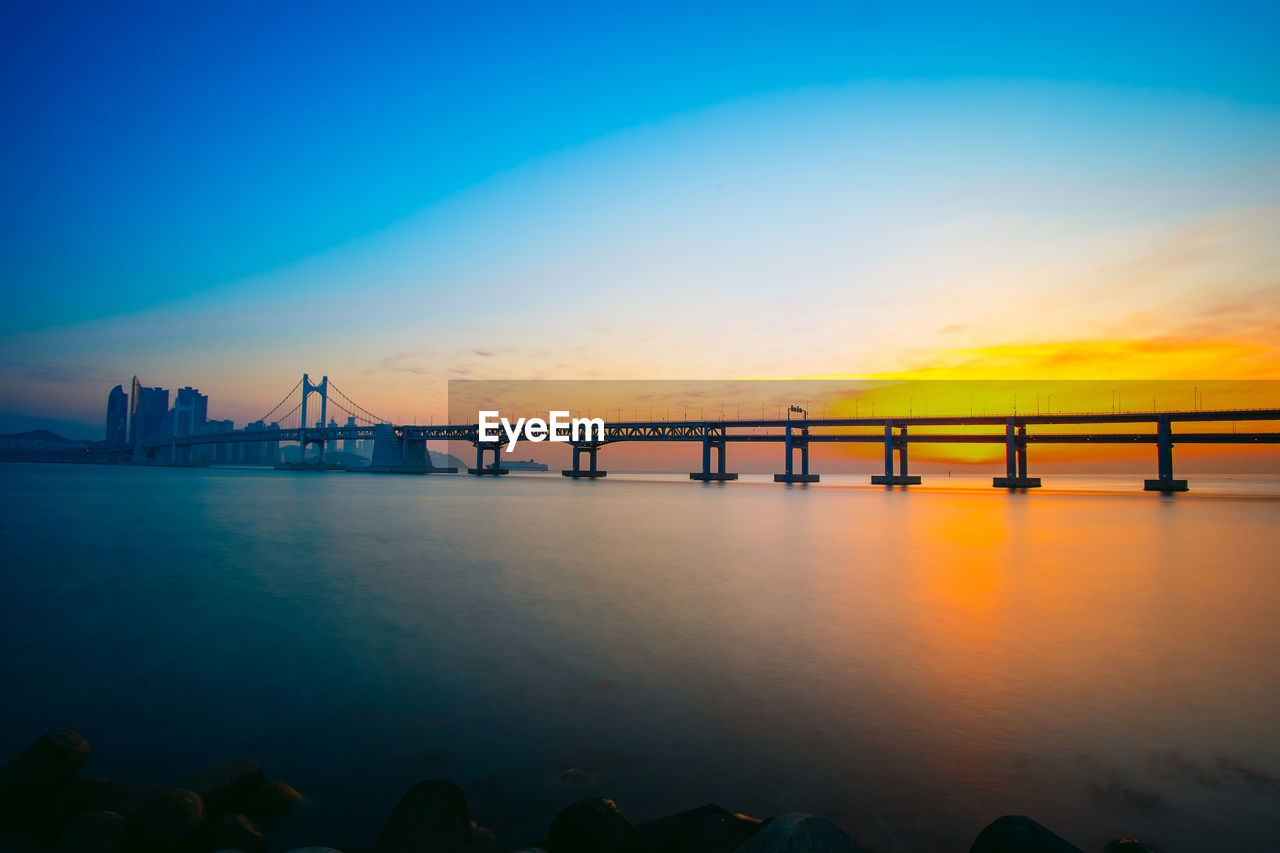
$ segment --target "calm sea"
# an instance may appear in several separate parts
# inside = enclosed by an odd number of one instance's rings
[[[1169,498],[1134,491],[1136,478],[1054,479],[1066,488],[1011,495],[959,477],[907,492],[874,489],[849,476],[804,489],[751,480],[709,486],[657,475],[579,482],[531,474],[494,479],[47,465],[0,465],[0,684],[0,754],[14,753],[48,727],[74,727],[94,743],[86,773],[170,783],[207,765],[244,754],[304,792],[311,804],[277,837],[280,843],[366,844],[408,786],[421,778],[448,777],[466,789],[475,819],[509,842],[537,840],[560,807],[587,796],[611,796],[635,822],[712,801],[759,817],[794,809],[828,816],[875,850],[964,850],[981,827],[1001,813],[1027,813],[1089,850],[1120,834],[1142,837],[1163,851],[1275,849],[1280,824],[1280,481],[1192,479],[1193,493]]]

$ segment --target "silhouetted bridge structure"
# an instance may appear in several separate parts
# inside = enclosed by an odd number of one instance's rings
[[[1029,475],[1028,448],[1032,445],[1155,445],[1157,477],[1145,481],[1146,490],[1167,492],[1187,490],[1187,480],[1173,477],[1173,446],[1280,444],[1280,431],[1238,431],[1236,424],[1280,423],[1280,408],[1219,410],[943,416],[820,417],[712,419],[605,422],[602,436],[595,434],[592,441],[571,441],[572,467],[561,472],[568,478],[601,478],[607,473],[598,466],[600,451],[608,445],[627,442],[681,442],[701,445],[701,470],[688,474],[693,481],[734,481],[739,475],[727,470],[728,446],[737,443],[781,444],[784,471],[773,478],[782,483],[816,483],[820,476],[810,469],[810,448],[815,445],[865,443],[882,445],[885,472],[871,477],[872,484],[891,486],[919,485],[921,478],[909,472],[909,449],[912,444],[993,444],[1005,447],[1005,475],[993,477],[993,486],[1017,490],[1041,486],[1041,479]],[[192,447],[243,442],[298,443],[302,450],[300,462],[276,464],[277,468],[308,471],[336,469],[418,474],[456,472],[432,464],[427,442],[466,442],[475,447],[476,465],[467,472],[476,475],[503,475],[502,454],[507,441],[481,441],[478,424],[398,425],[377,418],[330,385],[327,377],[313,384],[306,374],[290,394],[301,389],[301,401],[271,426],[225,432],[151,437],[136,444],[88,451],[85,460],[184,465],[190,463]],[[325,462],[325,448],[336,441],[370,441],[374,443],[372,465],[358,469]],[[308,398],[320,396],[320,418],[316,426],[307,426]],[[347,425],[325,424],[330,403],[347,415]],[[1233,423],[1231,432],[1206,430],[1207,425]],[[305,450],[314,445],[319,451],[314,461],[307,461]],[[288,395],[268,416],[291,400]],[[297,414],[296,426],[287,420]],[[1073,431],[1052,431],[1065,426]]]

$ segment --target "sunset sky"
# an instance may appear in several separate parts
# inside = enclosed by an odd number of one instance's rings
[[[363,406],[401,422],[443,416],[448,379],[841,377],[845,376],[1280,379],[1280,11],[1274,4],[856,4],[527,4],[311,4],[267,9],[256,3],[104,5],[26,2],[8,10],[0,38],[6,132],[0,136],[0,282],[0,432],[48,425],[76,437],[100,438],[108,389],[138,374],[146,385],[195,385],[211,396],[210,415],[244,422],[268,410],[305,372],[328,375]]]

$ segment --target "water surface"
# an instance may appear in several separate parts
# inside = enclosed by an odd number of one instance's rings
[[[1193,478],[1191,494],[1166,497],[1133,491],[1136,478],[1055,478],[1064,488],[1012,495],[960,478],[909,491],[872,489],[854,477],[828,477],[817,487],[784,487],[757,478],[709,486],[662,475],[579,482],[528,474],[496,479],[44,465],[0,465],[0,543],[5,555],[0,604],[0,753],[13,754],[47,727],[73,726],[94,742],[86,772],[168,783],[211,763],[245,754],[308,794],[312,804],[278,838],[281,843],[367,844],[406,787],[421,778],[448,777],[466,789],[474,817],[509,842],[537,840],[559,807],[588,796],[612,796],[635,822],[710,801],[758,816],[799,809],[828,816],[874,850],[965,850],[979,828],[1001,813],[1028,813],[1088,850],[1127,833],[1166,850],[1269,849],[1280,834],[1280,578],[1280,482]]]

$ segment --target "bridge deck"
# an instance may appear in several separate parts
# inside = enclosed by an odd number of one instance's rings
[[[1005,442],[1005,427],[1134,425],[1236,423],[1276,422],[1280,426],[1280,408],[1198,411],[981,415],[783,419],[718,419],[605,422],[605,444],[624,441],[703,441],[706,437],[733,442],[783,441],[788,426],[797,437],[807,428],[806,440],[813,443],[883,442],[883,430],[922,427],[1000,427],[1000,433],[909,433],[909,442],[942,443],[978,443]],[[154,448],[246,442],[296,442],[302,439],[332,441],[374,439],[376,426],[341,426],[328,428],[247,430],[148,439],[143,447]],[[1071,432],[1026,434],[1025,441],[1038,444],[1119,443],[1144,443],[1157,441],[1155,431],[1148,433]],[[446,425],[393,425],[398,438],[413,440],[477,442],[478,428],[476,424]],[[1223,444],[1275,443],[1280,430],[1273,431],[1173,433],[1177,442]],[[94,452],[119,452],[129,450],[131,446],[103,447]],[[832,431],[868,428],[876,432]]]

